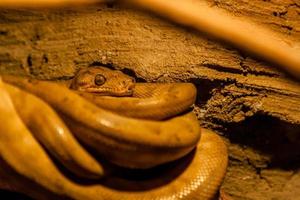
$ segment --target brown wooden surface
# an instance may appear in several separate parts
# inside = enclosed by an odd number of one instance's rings
[[[230,142],[231,163],[224,186],[226,192],[233,195],[237,199],[296,199],[300,181],[299,168],[299,148],[294,142],[300,141],[300,83],[287,77],[275,68],[229,46],[220,43],[190,29],[185,29],[151,15],[110,5],[105,6],[56,10],[0,10],[0,73],[26,75],[53,80],[71,78],[79,68],[102,64],[109,65],[119,69],[129,69],[134,71],[137,77],[149,81],[167,82],[174,81],[186,81],[195,83],[199,91],[196,111],[204,126],[215,128],[227,136]],[[208,0],[210,4],[229,11],[235,16],[246,16],[256,23],[269,28],[283,36],[285,41],[294,48],[300,48],[300,0]]]

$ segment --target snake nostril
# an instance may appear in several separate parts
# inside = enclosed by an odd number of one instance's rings
[[[130,90],[134,89],[135,85],[134,84],[130,84],[128,88]]]
[[[125,80],[123,81],[123,85],[129,86],[134,84],[135,83],[135,79],[131,78],[127,80]]]

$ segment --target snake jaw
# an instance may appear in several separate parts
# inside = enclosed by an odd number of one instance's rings
[[[76,90],[83,92],[94,93],[100,96],[110,96],[121,97],[132,96],[134,91],[135,85],[135,80],[130,78],[125,80],[124,80],[113,87],[110,87],[110,85],[96,86],[93,85],[88,87],[83,88],[79,88]]]
[[[102,89],[97,88],[89,87],[91,88],[77,89],[77,91],[82,92],[93,93],[98,96],[106,96],[123,97],[132,96],[133,94],[133,89],[127,89],[119,90],[107,88],[100,88]]]
[[[78,91],[83,92],[94,93],[100,96],[117,96],[115,97],[132,96],[133,94],[133,90],[135,86],[135,79],[129,76],[118,71],[111,70],[103,67],[99,67],[95,68],[89,68],[80,70],[71,83],[70,88]],[[101,80],[98,78],[101,77]]]
[[[128,96],[132,96],[134,91],[135,85],[135,79],[131,79],[134,80],[128,84],[127,88],[127,92]]]

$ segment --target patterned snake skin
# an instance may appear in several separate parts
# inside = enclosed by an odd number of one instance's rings
[[[221,138],[214,133],[206,129],[201,129],[201,139],[198,122],[193,113],[189,113],[174,117],[173,116],[187,109],[195,100],[196,92],[194,86],[186,83],[164,84],[157,84],[135,83],[132,79],[121,73],[107,69],[97,68],[89,68],[87,73],[81,70],[71,83],[67,83],[74,91],[61,84],[38,81],[15,77],[3,76],[5,83],[0,84],[0,103],[1,120],[7,123],[0,126],[0,132],[9,135],[0,137],[0,155],[2,159],[0,174],[0,187],[24,193],[36,199],[117,200],[173,200],[177,199],[196,200],[205,200],[212,199],[217,192],[225,174],[228,160],[227,155],[227,149]],[[65,121],[64,121],[81,142],[86,144],[103,157],[121,166],[132,168],[142,168],[138,171],[108,164],[109,171],[104,161],[102,174],[104,178],[94,181],[90,184],[83,184],[76,182],[70,177],[66,177],[55,165],[41,146],[31,135],[25,124],[19,119],[33,114],[40,115],[38,112],[21,114],[18,107],[14,108],[12,98],[28,96],[29,100],[35,97],[29,93],[36,95],[55,109]],[[98,96],[110,90],[109,84],[119,88],[110,94],[116,97]],[[25,158],[33,157],[29,151],[24,151],[25,147],[36,152],[35,162]],[[13,130],[9,125],[14,123],[18,128]],[[18,152],[22,158],[15,156],[13,152]],[[58,150],[49,148],[49,152]],[[41,103],[36,101],[36,105]],[[14,145],[10,145],[12,140]]]

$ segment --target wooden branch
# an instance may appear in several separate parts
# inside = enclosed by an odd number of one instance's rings
[[[1,0],[0,3],[0,7],[28,7],[32,8],[41,7],[56,7],[75,6],[79,6],[98,3],[108,2],[108,0]]]
[[[135,6],[148,10],[160,15],[180,24],[195,28],[195,29],[221,40],[231,44],[243,51],[246,51],[252,54],[276,65],[289,73],[300,80],[300,52],[292,48],[282,41],[282,39],[277,36],[272,32],[262,27],[253,24],[245,19],[239,19],[229,15],[229,14],[213,8],[205,4],[196,3],[195,1],[187,0],[125,0],[125,2],[130,3]]]

